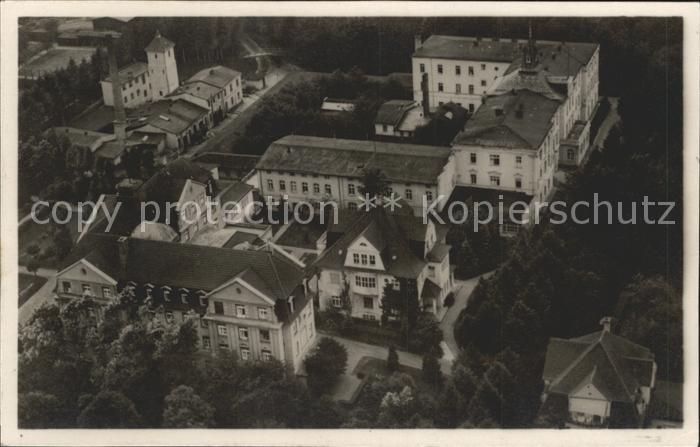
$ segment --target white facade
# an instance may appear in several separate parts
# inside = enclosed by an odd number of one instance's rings
[[[150,78],[148,69],[145,63],[137,63],[120,70],[120,80],[121,86],[120,90],[123,102],[125,108],[132,108],[137,107],[151,100],[152,98]],[[114,104],[111,79],[100,81],[103,98],[103,103],[108,106],[113,106]]]
[[[427,123],[427,119],[423,115],[423,111],[420,106],[416,105],[406,112],[406,113],[402,120],[395,126],[391,124],[385,124],[375,123],[375,133],[377,136],[392,137],[409,138],[413,136],[416,128]]]
[[[152,92],[152,96],[155,100],[162,99],[177,88],[179,84],[176,59],[173,46],[163,51],[147,51],[148,67],[151,80]]]

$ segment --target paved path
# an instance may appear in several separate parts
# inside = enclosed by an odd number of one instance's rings
[[[467,305],[469,298],[478,282],[481,277],[489,277],[494,272],[488,272],[484,274],[467,280],[455,280],[456,285],[455,298],[455,302],[447,311],[439,325],[443,332],[444,342],[442,346],[445,353],[443,359],[451,361],[456,357],[460,349],[454,337],[454,327],[458,317],[461,312]]]
[[[610,109],[606,117],[601,124],[597,134],[592,144],[593,148],[602,148],[605,141],[610,131],[621,119],[618,113],[618,102],[619,98],[615,97],[608,97],[610,104]]]

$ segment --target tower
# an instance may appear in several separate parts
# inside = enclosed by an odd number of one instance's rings
[[[155,37],[145,49],[147,54],[150,83],[149,89],[153,100],[161,99],[176,89],[179,84],[174,48],[174,43],[169,40],[156,31]]]
[[[530,22],[528,32],[528,41],[526,46],[523,52],[523,61],[522,68],[528,70],[532,70],[537,66],[539,62],[539,58],[536,45],[532,35],[532,26]]]

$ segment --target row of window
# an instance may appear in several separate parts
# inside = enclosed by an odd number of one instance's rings
[[[500,154],[489,154],[489,162],[490,166],[500,166]],[[522,167],[523,157],[517,154],[514,158],[515,163],[515,167],[518,168]],[[472,152],[470,155],[470,164],[477,164],[477,153]]]
[[[443,74],[444,70],[443,64],[437,64],[437,74]],[[455,65],[455,75],[461,75],[462,71],[460,65]],[[475,71],[473,66],[468,66],[467,71],[468,75],[473,76]],[[425,64],[421,62],[419,68],[421,73],[425,73]],[[486,64],[480,64],[481,71],[486,71],[487,67]],[[499,67],[494,65],[494,71],[498,71]]]
[[[301,182],[301,190],[304,194],[309,192],[309,186],[308,182]],[[279,191],[286,191],[287,189],[286,180],[279,180]],[[290,181],[290,192],[297,192],[297,181]],[[274,191],[274,181],[268,178],[267,183],[268,191]],[[313,194],[320,194],[320,184],[316,183],[313,183]],[[331,184],[324,184],[324,192],[329,195],[332,194]]]
[[[248,343],[250,336],[249,329],[246,327],[239,327],[237,332],[239,341]],[[260,341],[266,343],[270,343],[271,339],[270,335],[270,331],[265,329],[259,329]],[[228,335],[228,327],[223,324],[217,324],[217,334],[220,336],[224,336]]]
[[[456,83],[458,84],[455,84],[455,93],[459,94],[462,93],[462,86],[460,83]],[[473,94],[475,93],[474,86],[473,84],[469,84],[468,87],[468,92],[469,94]],[[438,91],[443,93],[444,89],[444,85],[441,81],[438,84]],[[487,81],[483,80],[481,82],[481,86],[486,87],[486,82]]]
[[[235,313],[236,317],[241,318],[248,318],[246,305],[236,304],[235,307]],[[267,307],[257,307],[258,319],[265,320],[269,320],[269,311]],[[220,301],[214,301],[214,314],[225,315],[224,307],[224,303]]]
[[[489,175],[489,184],[492,186],[500,186],[501,182],[500,181],[500,175]],[[520,176],[516,176],[514,180],[515,188],[518,189],[522,188],[522,179]],[[477,173],[470,173],[470,184],[477,184],[478,182]]]
[[[145,77],[145,73],[138,77],[122,84],[122,89],[123,91],[127,89],[132,87],[134,83],[138,83],[140,79],[141,83],[145,85],[146,82]]]
[[[355,275],[355,282],[356,286],[373,289],[376,288],[376,278],[357,275],[356,277]]]
[[[376,259],[375,255],[362,254],[354,253],[353,256],[353,263],[356,265],[366,265],[375,266],[376,264]]]
[[[82,293],[83,295],[94,296],[92,285],[83,283],[81,285]],[[62,281],[62,289],[64,293],[73,293],[72,285],[71,281]],[[102,287],[102,293],[103,297],[108,298],[113,298],[112,288],[108,287]]]

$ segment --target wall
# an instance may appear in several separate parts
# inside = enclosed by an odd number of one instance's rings
[[[127,82],[122,82],[121,91],[123,102],[125,108],[134,108],[143,104],[152,99],[151,92],[151,84],[148,71]],[[112,90],[112,83],[109,81],[100,81],[104,104],[108,106],[114,106]]]
[[[179,84],[176,62],[174,52],[174,48],[170,48],[165,53],[147,52],[148,63],[152,89],[152,97],[157,100],[166,96],[177,88]]]

